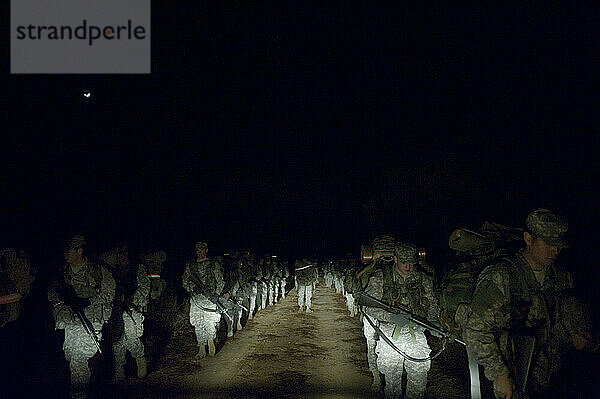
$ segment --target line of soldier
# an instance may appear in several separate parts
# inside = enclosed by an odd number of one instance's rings
[[[195,247],[197,258],[187,263],[182,278],[183,286],[190,296],[190,308],[189,312],[190,322],[194,327],[198,346],[197,358],[203,358],[207,355],[214,356],[216,352],[216,340],[218,327],[222,316],[226,319],[229,337],[233,336],[234,332],[242,329],[242,320],[245,314],[248,320],[252,320],[257,310],[262,310],[285,297],[287,280],[289,273],[287,265],[274,255],[268,255],[257,260],[252,253],[240,252],[222,257],[208,257],[208,243],[198,242]]]
[[[550,383],[560,368],[562,354],[571,349],[599,352],[600,342],[591,334],[592,318],[590,309],[576,294],[570,272],[555,264],[561,250],[567,246],[565,235],[569,226],[565,219],[541,207],[527,215],[524,229],[513,229],[486,221],[479,232],[463,229],[453,232],[449,240],[450,248],[457,250],[457,265],[447,274],[441,287],[434,287],[433,271],[413,244],[399,241],[390,236],[377,236],[368,248],[364,247],[362,253],[364,268],[344,260],[324,262],[323,269],[325,284],[344,296],[351,316],[360,311],[367,348],[367,361],[373,376],[371,388],[378,393],[382,390],[386,398],[424,398],[431,361],[442,351],[432,354],[425,334],[426,330],[447,340],[451,337],[466,346],[470,362],[472,398],[480,398],[478,365],[482,366],[497,398],[550,398]],[[405,369],[407,377],[406,389],[402,390],[402,376]],[[518,250],[510,250],[520,242]]]
[[[146,317],[165,289],[166,283],[161,276],[162,265],[166,259],[165,252],[155,252],[132,258],[126,243],[120,244],[112,250],[92,258],[85,252],[86,242],[83,236],[77,234],[65,242],[63,249],[64,264],[49,283],[47,297],[50,302],[56,330],[64,330],[63,350],[70,369],[70,395],[74,398],[88,397],[91,374],[89,360],[99,352],[113,354],[106,362],[112,364],[112,383],[122,383],[125,379],[126,352],[135,360],[138,378],[144,378],[148,370],[145,346],[141,339]],[[252,319],[257,311],[261,310],[285,297],[289,272],[285,263],[272,254],[256,260],[252,254],[245,252],[219,257],[208,257],[208,244],[199,241],[196,245],[196,259],[186,263],[181,284],[190,296],[189,320],[195,331],[198,345],[198,359],[208,355],[213,356],[216,350],[215,339],[222,316],[226,319],[229,338],[235,331],[242,329],[242,317]],[[30,271],[30,262],[24,253],[9,249],[0,251],[2,262],[0,285],[0,327],[18,319],[23,298],[28,294],[30,285],[34,278]]]
[[[348,260],[323,262],[322,269],[326,284],[345,296],[350,314],[361,314],[367,345],[367,359],[373,378],[372,389],[379,391],[382,386],[386,397],[402,396],[401,380],[403,369],[407,372],[406,398],[423,398],[432,355],[424,334],[429,322],[440,325],[465,342],[469,356],[482,366],[498,397],[544,397],[551,378],[560,367],[560,355],[569,348],[598,352],[598,340],[591,335],[591,313],[573,291],[573,281],[569,272],[554,263],[567,243],[565,237],[568,227],[564,219],[544,209],[537,209],[527,216],[524,229],[516,232],[525,247],[512,254],[497,244],[505,232],[500,225],[485,223],[479,234],[465,229],[454,232],[450,239],[451,248],[456,249],[462,260],[449,276],[469,275],[472,286],[462,292],[450,283],[440,292],[434,292],[431,268],[419,260],[416,246],[385,236],[372,240],[372,254],[362,254],[368,265],[364,268]],[[165,256],[154,254],[138,264],[130,265],[126,246],[122,246],[98,263],[84,256],[85,239],[75,235],[64,247],[65,266],[60,276],[49,285],[48,298],[52,304],[57,329],[65,329],[64,351],[70,367],[73,397],[83,396],[91,374],[87,362],[99,350],[104,326],[110,319],[120,321],[122,332],[111,343],[115,358],[115,381],[122,379],[125,350],[136,360],[139,377],[144,377],[147,368],[141,336],[148,298],[160,281],[160,266]],[[190,323],[195,327],[199,358],[215,353],[216,328],[224,314],[228,319],[228,335],[241,328],[242,312],[251,320],[255,311],[263,309],[285,295],[288,270],[277,258],[268,257],[255,261],[250,253],[209,259],[207,243],[196,244],[196,261],[187,262],[182,282],[190,297]],[[0,321],[5,324],[15,318],[15,311],[34,277],[23,270],[22,286],[11,285],[9,278],[2,279],[0,298]],[[299,310],[311,311],[311,295],[318,277],[316,260],[303,259],[295,263]],[[8,265],[28,264],[14,251],[4,250],[2,273],[9,269]],[[518,370],[517,352],[527,352],[525,379]],[[514,351],[516,337],[525,337],[529,350]],[[397,317],[396,308],[410,311],[412,318]]]

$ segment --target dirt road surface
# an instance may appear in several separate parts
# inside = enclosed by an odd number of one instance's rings
[[[342,296],[327,288],[318,286],[313,296],[313,313],[297,312],[297,297],[294,289],[281,301],[257,313],[253,320],[248,321],[245,328],[226,340],[214,358],[194,359],[196,349],[193,335],[181,339],[167,351],[159,369],[150,373],[143,383],[124,387],[120,397],[173,398],[238,398],[270,397],[293,398],[346,398],[373,397],[369,390],[371,375],[367,367],[366,350],[360,320],[349,316]]]

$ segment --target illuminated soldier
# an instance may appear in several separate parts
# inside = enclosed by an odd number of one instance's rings
[[[215,340],[221,316],[215,303],[224,287],[223,272],[222,266],[218,259],[207,258],[208,246],[205,242],[197,242],[196,247],[197,260],[187,262],[183,275],[183,287],[190,295],[190,322],[194,327],[197,340],[198,350],[197,357],[202,358],[206,356],[206,348],[208,344],[208,356],[214,356],[216,352]],[[229,298],[229,294],[224,294],[225,299]]]
[[[115,293],[115,282],[109,270],[97,263],[91,261],[83,255],[85,241],[82,236],[75,236],[66,242],[64,249],[64,257],[66,264],[62,269],[60,275],[49,284],[48,298],[53,307],[52,312],[55,319],[55,329],[65,329],[63,348],[71,373],[71,391],[73,397],[85,397],[91,374],[88,361],[92,357],[98,352],[103,324],[108,321],[112,308],[112,303]]]
[[[298,298],[298,304],[300,312],[305,310],[308,314],[312,312],[311,303],[314,279],[315,279],[314,266],[313,262],[307,259],[296,261],[295,268],[295,275]]]
[[[147,375],[147,365],[144,346],[140,339],[144,332],[144,314],[147,310],[150,291],[150,279],[145,265],[140,263],[136,266],[130,263],[128,245],[121,245],[117,251],[117,261],[114,274],[117,285],[117,297],[114,301],[119,301],[119,306],[114,307],[120,313],[115,317],[120,317],[123,324],[123,331],[112,347],[115,361],[114,380],[118,382],[124,379],[124,366],[126,362],[126,354],[128,350],[136,362],[138,379]]]
[[[365,311],[370,320],[379,320],[379,333],[385,335],[397,349],[381,338],[377,342],[376,350],[378,370],[385,375],[384,393],[386,398],[396,398],[403,397],[409,399],[423,398],[427,382],[427,374],[430,367],[430,350],[422,327],[404,319],[394,318],[392,314],[382,309],[367,307]],[[439,316],[439,306],[433,290],[433,280],[417,266],[417,248],[411,244],[402,243],[396,245],[393,262],[372,273],[367,284],[366,293],[391,306],[400,306],[423,318],[436,322]],[[407,374],[406,391],[403,396],[402,387],[403,369]]]

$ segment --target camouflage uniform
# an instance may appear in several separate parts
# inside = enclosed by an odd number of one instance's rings
[[[314,278],[314,266],[310,260],[306,259],[302,261],[296,261],[295,270],[296,285],[297,289],[299,311],[306,310],[306,312],[312,312],[311,305],[311,301]]]
[[[231,301],[237,301],[242,299],[244,293],[242,285],[240,283],[239,261],[236,260],[229,257],[226,257],[223,262],[224,268],[224,279],[225,283],[224,292],[229,293]],[[234,333],[234,325],[238,331],[242,329],[240,320],[242,315],[241,308],[237,307],[232,307],[230,306],[227,313],[231,316],[232,320],[226,318],[227,330],[227,337],[233,337]]]
[[[403,275],[396,271],[394,264],[375,271],[369,279],[366,292],[370,295],[391,305],[402,305],[421,317],[425,317],[432,321],[437,321],[439,314],[439,306],[433,290],[433,279],[419,268],[414,267],[409,274]],[[405,398],[423,398],[427,382],[427,374],[430,367],[430,360],[419,362],[415,362],[405,359],[381,339],[377,343],[376,350],[378,370],[385,375],[385,384],[384,391],[386,398],[393,398],[402,397],[402,378],[403,368],[407,373],[407,381]],[[401,327],[390,322],[390,314],[380,309],[367,307],[364,312],[369,316],[378,320],[380,330],[401,350],[410,356],[425,359],[429,357],[430,350],[422,327],[409,323]],[[417,264],[416,247],[409,244],[399,244],[396,249],[396,254],[399,262]]]
[[[34,279],[31,273],[29,258],[25,252],[10,248],[0,250],[0,328],[10,322],[17,320],[21,312],[22,304],[22,300],[29,294],[30,286]]]
[[[331,261],[326,261],[325,265],[324,265],[323,269],[325,284],[327,288],[331,288],[333,284],[333,271],[332,273],[333,262]]]
[[[279,281],[279,287],[281,298],[282,299],[284,299],[286,294],[286,289],[287,279],[289,276],[289,272],[287,266],[280,261],[278,263],[279,271],[278,275]]]
[[[113,351],[115,362],[115,380],[122,380],[124,377],[124,371],[123,367],[126,362],[126,353],[128,350],[136,361],[137,369],[137,374],[140,379],[146,376],[147,368],[144,346],[140,339],[144,332],[144,312],[146,312],[150,293],[150,281],[145,264],[140,264],[132,270],[129,270],[129,266],[120,266],[126,268],[116,271],[120,274],[116,280],[121,287],[117,290],[123,295],[119,299],[123,305],[119,308],[120,317],[123,323],[123,331],[119,339],[113,343]]]
[[[204,294],[195,292],[196,286],[189,278],[192,274],[200,280],[207,290],[216,295],[220,295],[225,285],[223,278],[223,271],[221,262],[218,259],[206,258],[202,260],[191,261],[187,263],[182,277],[184,289],[190,294],[190,322],[194,327],[200,354],[202,354],[207,343],[209,346],[209,351],[215,349],[211,349],[217,334],[217,329],[222,315],[216,310],[216,305],[212,302]],[[207,245],[204,243],[198,243],[197,247]]]
[[[524,257],[522,250],[513,256],[508,257],[496,264],[486,267],[479,277],[470,307],[471,311],[465,328],[465,337],[469,349],[484,368],[486,377],[493,381],[498,377],[509,373],[513,370],[512,363],[513,355],[509,350],[509,336],[513,333],[531,335],[535,337],[535,344],[528,383],[528,390],[532,393],[538,393],[546,388],[551,371],[549,359],[556,355],[549,353],[551,332],[554,328],[552,318],[556,311],[556,301],[562,291],[573,287],[573,281],[570,273],[552,264],[546,267],[544,271],[545,277],[542,283],[538,282],[531,266]],[[538,210],[531,213],[526,220],[529,231],[549,245],[565,246],[562,238],[567,228],[566,222],[553,216],[548,217],[549,211]]]
[[[91,372],[87,361],[96,354],[98,350],[94,340],[86,331],[70,305],[65,302],[61,290],[72,287],[77,297],[89,299],[89,305],[84,308],[83,312],[92,325],[99,339],[101,339],[101,332],[103,324],[108,321],[112,310],[112,304],[115,293],[115,281],[109,270],[99,264],[86,259],[78,271],[74,272],[69,264],[65,265],[61,276],[50,283],[48,293],[48,298],[53,307],[52,312],[55,319],[55,329],[65,329],[65,339],[63,345],[63,349],[71,371],[71,385],[74,396],[82,395],[90,381]],[[76,236],[67,243],[71,249],[84,247],[85,242],[82,236]]]

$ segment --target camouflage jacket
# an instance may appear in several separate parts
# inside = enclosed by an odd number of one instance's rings
[[[73,315],[68,304],[63,301],[63,295],[61,295],[61,291],[72,288],[77,296],[76,297],[89,299],[90,304],[83,309],[84,313],[91,322],[106,323],[110,317],[112,310],[112,305],[115,294],[115,281],[111,273],[107,268],[89,260],[86,260],[82,267],[75,273],[69,265],[65,265],[60,276],[49,284],[48,298],[53,307],[53,314],[57,323],[61,324],[70,320],[60,320],[63,319],[73,319]]]
[[[433,279],[418,267],[413,269],[411,273],[404,277],[394,270],[394,265],[390,265],[384,268],[376,270],[369,278],[365,292],[370,295],[392,306],[402,305],[418,316],[426,318],[431,321],[437,321],[439,317],[439,303],[433,289]],[[390,321],[390,314],[384,310],[373,308],[365,308],[366,313],[376,318],[381,321],[386,322]]]
[[[120,280],[120,284],[127,285],[121,288],[123,296],[120,301],[129,301],[129,304],[133,306],[137,310],[142,312],[146,311],[149,299],[150,289],[150,279],[148,276],[147,267],[143,264],[139,264],[135,271],[135,275]],[[130,298],[126,298],[126,296],[130,296]]]
[[[493,380],[501,375],[509,373],[511,356],[508,352],[508,339],[511,332],[526,332],[536,337],[536,350],[547,344],[552,326],[552,315],[555,311],[555,301],[558,293],[573,286],[571,274],[553,265],[547,268],[543,284],[538,283],[530,266],[520,251],[513,256],[506,258],[499,263],[486,267],[479,277],[471,304],[471,312],[466,325],[465,336],[468,347],[475,355],[479,363],[484,366],[486,378]]]
[[[225,286],[223,275],[223,268],[221,262],[216,259],[207,258],[201,261],[191,261],[187,263],[182,277],[184,290],[193,295],[196,287],[194,283],[190,279],[190,275],[193,274],[204,284],[209,291],[217,295],[221,294]]]
[[[295,273],[296,281],[298,285],[311,285],[315,280],[315,271],[316,267],[309,262],[305,261],[297,261],[295,265]]]

